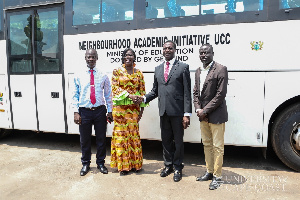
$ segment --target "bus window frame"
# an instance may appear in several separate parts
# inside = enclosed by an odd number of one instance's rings
[[[264,0],[263,6],[263,10],[257,11],[250,11],[242,12],[228,13],[210,14],[189,16],[181,17],[159,18],[149,19],[145,19],[142,24],[143,26],[138,28],[146,29],[148,28],[171,27],[196,26],[211,25],[226,24],[230,24],[246,22],[252,22],[267,21],[267,12],[268,0]],[[199,14],[201,9],[199,8]]]
[[[53,0],[54,4],[60,2],[64,2],[64,29],[63,35],[72,35],[90,33],[110,32],[119,31],[125,31],[157,28],[194,26],[215,25],[225,24],[246,23],[251,23],[269,21],[279,21],[300,19],[300,8],[279,9],[279,0],[264,0],[263,5],[263,10],[257,11],[251,11],[231,13],[212,14],[188,16],[184,16],[165,18],[160,18],[146,19],[146,1],[134,0],[134,9],[133,20],[120,21],[100,23],[98,24],[73,25],[73,0]],[[2,30],[0,30],[0,40],[5,39],[4,32],[4,22],[3,15],[1,15],[2,24],[1,25]],[[5,12],[4,2],[3,0],[0,6]]]
[[[246,23],[251,23],[255,22],[268,21],[268,5],[270,0],[264,0],[263,6],[263,10],[257,11],[251,11],[231,13],[212,14],[178,17],[162,18],[146,19],[146,5],[145,1],[134,0],[134,16],[133,20],[123,21],[110,22],[95,24],[77,25],[73,25],[73,1],[65,1],[65,35],[72,35],[88,33],[106,32],[121,31],[126,31],[140,29],[145,29],[167,27],[176,27],[193,26],[212,25],[223,24]]]
[[[63,44],[63,35],[64,35],[63,31],[63,27],[64,19],[63,21],[64,15],[64,9],[63,4],[52,4],[54,5],[42,6],[35,10],[42,10],[44,9],[48,11],[53,8],[55,9],[59,8],[58,11],[58,21],[61,22],[58,26],[58,33],[62,33],[60,34],[58,34],[58,44]],[[63,68],[64,70],[64,62],[63,58],[64,53],[64,49],[63,45],[61,46],[60,47],[60,53],[56,53],[59,55],[58,58],[58,59],[60,63],[59,70],[57,71],[38,71],[36,67],[35,69],[35,74],[62,74],[64,73]],[[35,63],[38,57],[39,56],[35,56]]]
[[[7,9],[12,9],[23,8],[27,7],[40,6],[52,4],[59,3],[65,3],[63,2],[67,0],[27,0],[23,1],[17,0],[0,0],[3,1],[3,6]]]
[[[32,46],[31,49],[31,53],[26,55],[25,54],[17,55],[12,56],[11,53],[10,37],[9,35],[8,26],[5,27],[6,34],[7,32],[6,38],[7,42],[6,40],[7,47],[6,45],[7,53],[7,64],[8,74],[11,75],[30,75],[34,74],[35,68],[34,70],[33,59],[29,59],[33,57]],[[31,60],[31,71],[29,72],[13,72],[11,68],[11,62],[10,57],[14,57],[18,59],[25,58],[25,60]],[[18,14],[29,13],[30,13],[31,16],[33,13],[33,11],[27,8],[28,9],[17,9],[17,11],[6,10],[5,15],[6,19],[6,23],[8,24],[10,23],[10,19],[11,13],[16,12],[18,12]]]
[[[279,0],[269,0],[269,8],[271,11],[269,14],[269,19],[270,17],[271,21],[280,21],[291,20],[295,20],[300,19],[300,7],[296,8],[293,8],[279,9]]]
[[[3,8],[4,6],[4,2],[3,0],[1,4],[0,2],[0,18],[1,22],[0,29],[0,40],[4,40],[4,18],[3,20],[4,12]]]
[[[60,12],[58,12],[58,17],[61,18],[61,22],[58,28],[61,33],[61,35],[58,39],[60,44],[62,44],[63,40],[63,35],[64,35],[63,31],[64,21],[64,9],[63,4],[54,3],[56,4],[42,5],[38,7],[29,7],[13,9],[9,9],[5,11],[5,15],[7,18],[9,14],[10,16],[10,13],[17,12],[21,13],[30,11],[33,15],[35,10],[49,9],[54,8],[54,9],[59,7]],[[65,47],[61,46],[61,52],[59,58],[60,62],[59,71],[39,71],[36,69],[36,65],[33,63],[37,61],[33,59],[32,60],[32,71],[30,72],[12,72],[11,69],[9,59],[9,53],[7,55],[8,73],[11,75],[22,75],[43,74],[63,74],[64,72],[64,48]],[[31,52],[30,56],[26,56],[26,58],[37,58],[37,56],[33,56],[34,52]],[[7,42],[7,52],[11,51],[10,46]],[[8,34],[8,29],[9,28],[5,27],[6,33]],[[8,36],[7,34],[4,39],[8,40]],[[32,46],[32,51],[36,48]],[[8,21],[5,23],[9,23],[8,19],[5,19]]]
[[[134,9],[133,14],[134,12],[133,20],[119,21],[109,22],[94,24],[77,25],[73,25],[73,1],[71,0],[69,1],[65,1],[65,34],[70,35],[81,34],[85,33],[102,32],[121,31],[132,30],[137,29],[137,16],[138,16],[141,9],[141,4],[145,5],[145,2],[141,1],[134,0]]]

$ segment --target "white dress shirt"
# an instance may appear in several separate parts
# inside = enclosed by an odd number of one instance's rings
[[[199,93],[200,92],[199,96],[201,96],[201,94],[203,87],[205,81],[209,71],[214,62],[213,60],[205,69],[202,64],[202,66],[200,66],[201,71],[200,75],[199,79],[200,77],[200,88],[198,89],[200,89]],[[197,109],[196,112],[200,110],[202,109]]]

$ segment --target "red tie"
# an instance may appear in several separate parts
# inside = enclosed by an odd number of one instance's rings
[[[90,81],[90,87],[91,91],[90,95],[91,103],[94,104],[96,103],[95,90],[94,81],[94,77],[93,70],[90,70],[91,74]]]
[[[165,81],[166,82],[167,82],[169,70],[169,64],[171,63],[167,62],[166,61],[166,66],[164,75]]]

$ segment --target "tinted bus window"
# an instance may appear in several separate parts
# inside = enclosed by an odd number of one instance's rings
[[[118,0],[114,1],[108,0],[102,0],[102,22],[106,22],[119,21],[133,20],[133,8],[134,0]]]
[[[28,73],[32,72],[32,59],[31,61],[30,56],[32,53],[31,43],[32,33],[31,28],[32,16],[28,11],[27,13],[16,15],[10,17],[9,32],[10,55],[11,57],[10,68],[12,73]]]
[[[35,37],[34,36],[35,41],[34,41],[36,49],[36,66],[37,72],[60,72],[60,62],[59,57],[60,53],[59,42],[59,31],[58,10],[41,10],[43,9],[37,11],[36,18],[36,23],[34,31]]]
[[[61,0],[6,0],[4,5],[6,6],[4,7],[17,6],[30,5],[35,4],[39,4],[43,2],[49,3],[54,2],[61,2]]]
[[[173,17],[184,16],[199,15],[199,0],[149,0],[147,1],[146,14],[146,18],[160,18]]]
[[[73,25],[93,24],[109,22],[120,21],[133,20],[133,10],[134,0],[117,0],[113,1],[107,0],[73,0],[73,13],[74,11],[73,20]]]
[[[280,8],[281,9],[291,8],[295,8],[300,7],[300,0],[279,0]]]
[[[0,7],[0,32],[4,31],[3,30],[2,22],[3,18],[3,3],[1,0]]]
[[[210,14],[229,13],[239,12],[252,11],[256,11],[263,10],[263,0],[213,0],[215,1],[207,0],[202,0],[201,3],[201,14]]]
[[[146,18],[160,18],[173,17],[184,16],[199,15],[199,5],[201,1],[201,15],[208,14],[231,13],[237,12],[252,11],[256,11],[263,10],[263,0],[200,0],[202,1],[196,0],[148,0],[146,11]]]

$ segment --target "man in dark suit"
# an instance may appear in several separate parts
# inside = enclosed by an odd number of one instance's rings
[[[182,176],[184,149],[183,139],[184,131],[190,124],[190,116],[192,111],[191,86],[190,74],[188,65],[175,59],[176,45],[173,41],[166,41],[163,46],[163,54],[165,61],[155,68],[153,88],[145,97],[147,103],[158,97],[158,103],[160,119],[161,134],[163,149],[164,166],[165,166],[160,175],[161,177],[165,177],[172,173],[175,169],[173,180],[176,182],[181,181]]]
[[[195,71],[195,85],[193,91],[193,100],[197,115],[199,117],[202,140],[204,147],[205,158],[207,171],[203,176],[197,177],[196,181],[205,181],[212,180],[208,188],[212,190],[219,188],[221,181],[221,175],[223,162],[224,148],[224,140],[225,124],[228,120],[227,108],[225,99],[227,91],[228,75],[227,68],[218,63],[213,60],[214,53],[213,48],[210,44],[202,45],[199,50],[199,57],[203,65]]]

